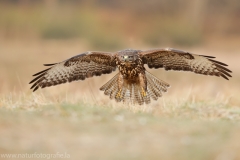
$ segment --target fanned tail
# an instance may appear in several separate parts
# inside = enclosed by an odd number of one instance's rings
[[[118,84],[118,77],[120,73],[116,75],[99,89],[105,92],[103,93],[110,96],[110,99],[114,99],[118,102],[124,101],[123,102],[125,103],[129,102],[133,104],[137,104],[141,105],[145,103],[145,104],[149,104],[151,102],[150,98],[154,99],[152,100],[155,100],[159,99],[157,98],[162,96],[162,92],[166,92],[168,87],[170,86],[169,84],[157,78],[150,73],[146,71],[147,85],[147,87],[146,96],[143,96],[141,87],[139,81],[134,82],[130,83],[124,79],[124,81],[123,85],[121,89],[119,89]]]
[[[147,95],[151,97],[154,101],[155,100],[159,99],[157,98],[162,96],[162,92],[167,92],[168,87],[169,87],[171,86],[167,83],[159,79],[150,73],[146,71],[145,74],[146,72],[147,84]]]
[[[106,95],[110,95],[110,99],[114,98],[118,90],[118,77],[120,73],[117,74],[110,80],[99,89],[105,92],[103,93]]]

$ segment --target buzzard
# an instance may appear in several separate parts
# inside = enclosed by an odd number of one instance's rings
[[[190,71],[199,74],[222,77],[228,81],[228,77],[233,77],[229,74],[233,71],[226,68],[227,65],[221,62],[214,60],[212,56],[198,55],[183,51],[170,48],[164,49],[154,49],[145,51],[129,49],[111,53],[105,52],[89,51],[75,56],[61,62],[52,64],[44,64],[51,67],[33,75],[36,76],[29,84],[33,83],[32,88],[34,92],[39,88],[43,88],[68,82],[76,81],[95,76],[99,76],[103,74],[108,74],[114,71],[118,68],[119,72],[110,80],[99,89],[105,92],[103,94],[110,96],[111,99],[115,99],[118,102],[128,102],[141,105],[145,103],[149,104],[151,100],[150,99],[156,100],[163,95],[161,94],[167,91],[169,84],[159,79],[147,71],[144,66],[145,64],[150,68],[163,68],[167,70]]]

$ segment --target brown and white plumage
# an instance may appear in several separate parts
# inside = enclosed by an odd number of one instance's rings
[[[104,91],[105,96],[106,95],[109,95],[111,99],[116,99],[117,102],[124,101],[122,102],[127,102],[136,103],[140,105],[144,104],[144,103],[148,104],[151,102],[150,99],[151,97],[153,100],[157,100],[157,99],[162,96],[162,92],[166,92],[168,87],[170,86],[169,84],[161,80],[160,80],[148,72],[146,70],[147,86],[147,92],[146,96],[142,96],[141,93],[141,89],[139,83],[128,83],[128,80],[124,80],[123,89],[121,93],[122,97],[123,98],[116,98],[116,97],[118,90],[118,85],[117,87],[118,81],[118,77],[120,73],[119,73],[113,77],[113,78],[100,88],[100,90]]]
[[[140,53],[145,64],[146,64],[151,68],[163,68],[166,70],[190,71],[199,74],[209,75],[216,76],[220,76],[228,80],[228,77],[231,77],[230,73],[229,75],[230,70],[224,67],[225,66],[229,66],[221,62],[213,60],[214,57],[210,56],[198,55],[193,54],[183,51],[172,49],[157,49],[155,50],[151,50],[144,52]]]
[[[83,53],[59,63],[44,65],[51,67],[33,75],[34,76],[38,76],[29,83],[33,83],[32,88],[34,92],[39,88],[47,87],[73,81],[80,80],[94,76],[99,76],[102,74],[107,74],[119,69],[119,73],[99,89],[104,91],[104,94],[109,95],[111,99],[115,99],[118,103],[119,101],[141,104],[150,103],[151,99],[156,100],[162,96],[162,92],[166,92],[169,84],[157,78],[145,70],[144,64],[147,64],[151,68],[163,68],[166,70],[175,70],[190,71],[199,74],[216,76],[220,76],[228,80],[230,76],[231,71],[226,68],[227,64],[213,60],[216,57],[191,54],[191,53],[183,51],[168,48],[166,49],[157,49],[144,51],[128,49],[113,53],[99,52],[89,52]]]
[[[80,80],[94,76],[99,76],[102,74],[107,74],[112,72],[116,70],[116,66],[113,62],[112,56],[110,53],[98,52],[85,52],[87,53],[80,54],[64,61],[59,63],[51,64],[47,64],[44,66],[51,66],[51,67],[43,71],[37,73],[32,76],[38,76],[29,83],[34,83],[31,88],[34,91],[41,87],[41,88],[48,87],[59,84],[69,82]]]

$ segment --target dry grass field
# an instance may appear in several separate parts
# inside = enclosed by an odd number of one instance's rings
[[[218,60],[225,62],[233,72],[233,78],[229,81],[216,77],[207,77],[191,73],[156,70],[149,70],[155,75],[171,84],[169,91],[160,99],[146,106],[127,106],[121,103],[117,103],[109,99],[98,88],[116,73],[92,78],[85,81],[80,81],[49,88],[32,93],[29,88],[28,82],[32,79],[31,75],[40,70],[44,69],[43,63],[50,63],[63,60],[73,55],[87,50],[79,41],[66,41],[49,42],[41,41],[20,41],[14,42],[2,41],[0,47],[2,53],[0,59],[1,70],[0,115],[0,153],[42,153],[46,154],[61,153],[68,153],[72,159],[172,159],[184,160],[188,159],[205,160],[229,160],[239,159],[240,142],[240,93],[239,89],[240,73],[238,63],[240,48],[235,47],[214,49],[208,46],[199,48],[185,48],[193,53],[216,56]]]
[[[34,155],[47,154],[65,154],[70,155],[64,159],[91,160],[99,159],[110,160],[143,160],[147,159],[166,160],[240,160],[240,69],[239,65],[240,55],[240,33],[239,12],[240,4],[238,0],[207,1],[203,0],[190,1],[172,0],[163,0],[159,1],[151,0],[138,3],[133,0],[128,2],[110,0],[98,1],[37,1],[19,0],[17,1],[0,1],[0,159],[21,159],[17,158],[3,157],[7,154],[30,154]],[[122,104],[109,99],[99,88],[118,72],[85,80],[43,89],[32,93],[29,83],[33,74],[46,68],[42,64],[58,62],[80,53],[90,50],[114,51],[127,48],[140,49],[158,48],[170,47],[191,52],[197,54],[215,56],[217,60],[228,64],[233,77],[228,81],[218,77],[203,76],[187,72],[179,72],[149,69],[148,71],[171,85],[167,93],[161,98],[148,105],[139,106]],[[39,157],[33,157],[27,159],[42,159]],[[50,159],[63,159],[58,156]]]

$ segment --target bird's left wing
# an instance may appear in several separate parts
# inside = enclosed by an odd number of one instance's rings
[[[149,68],[163,68],[166,70],[190,71],[199,74],[209,75],[216,76],[220,76],[228,80],[228,77],[232,77],[230,74],[232,71],[226,68],[227,65],[221,62],[213,60],[214,57],[210,56],[198,55],[187,52],[169,48],[165,49],[159,49],[143,51],[139,53],[142,59],[144,64],[147,64]]]
[[[102,74],[107,74],[113,72],[116,68],[116,64],[114,60],[115,58],[115,54],[104,52],[86,52],[73,57],[59,63],[51,64],[45,64],[45,66],[51,66],[51,67],[35,74],[32,76],[37,76],[29,84],[33,83],[32,87],[33,91],[37,90],[39,87],[42,88],[60,84],[63,83],[70,82],[78,80],[83,80],[90,77],[95,76],[99,76]]]

